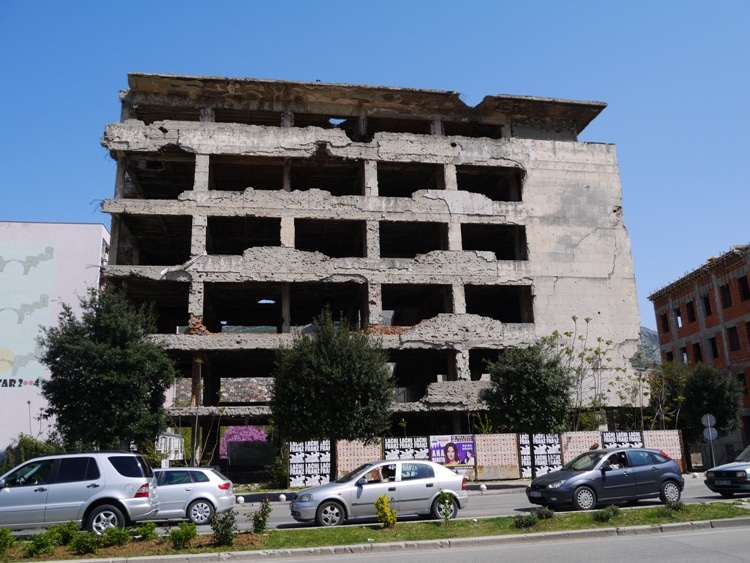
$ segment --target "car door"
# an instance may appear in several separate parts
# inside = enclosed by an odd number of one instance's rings
[[[613,501],[635,497],[635,481],[632,470],[627,463],[627,457],[624,452],[618,452],[619,463],[619,467],[605,465],[602,469],[602,478],[600,484],[601,489],[598,495],[599,502],[608,501]]]
[[[391,509],[399,510],[399,497],[397,483],[390,480],[384,481],[376,480],[363,483],[359,478],[350,497],[350,503],[353,517],[372,516],[378,515],[374,504],[381,495],[386,495],[389,500],[389,505]],[[395,464],[392,464],[388,467],[395,468]]]
[[[653,496],[659,493],[659,479],[661,472],[659,467],[652,455],[646,451],[639,450],[627,452],[629,461],[631,465],[635,482],[636,492],[637,497],[641,498]]]
[[[401,472],[399,485],[400,513],[410,513],[429,511],[432,498],[439,490],[438,480],[432,466],[418,461],[410,461],[401,463]]]
[[[44,520],[48,524],[61,523],[71,521],[81,521],[85,510],[92,498],[104,490],[105,481],[102,476],[96,460],[91,456],[61,457],[54,471],[50,476]]]
[[[158,478],[157,486],[158,488],[158,497],[159,507],[157,517],[185,517],[187,504],[192,492],[193,484],[188,471],[179,469],[159,470],[157,474]]]
[[[34,527],[43,524],[48,491],[48,486],[45,482],[54,465],[54,460],[45,460],[31,461],[18,467],[6,476],[4,485],[0,491],[0,527],[20,527],[25,526]]]

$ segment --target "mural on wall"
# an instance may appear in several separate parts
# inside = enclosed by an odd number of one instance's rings
[[[328,483],[331,467],[331,448],[329,440],[311,440],[303,442],[289,442],[289,483],[291,487],[310,487]]]
[[[55,273],[55,251],[53,246],[39,242],[17,242],[7,241],[0,244],[0,286],[4,289],[0,293],[0,393],[11,393],[24,389],[34,388],[38,391],[45,376],[45,369],[37,360],[36,340],[40,325],[48,326],[51,320],[50,297],[53,293]]]
[[[429,444],[427,436],[418,436],[416,437],[388,437],[384,438],[384,459],[388,460],[411,459],[429,459]]]
[[[553,471],[561,469],[562,465],[562,460],[560,438],[559,434],[518,434],[519,442],[521,473],[522,478],[531,478],[546,474]]]

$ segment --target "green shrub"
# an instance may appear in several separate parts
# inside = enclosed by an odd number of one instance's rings
[[[610,505],[600,510],[593,512],[592,515],[593,520],[597,522],[607,522],[613,518],[616,518],[620,513],[620,508],[615,505]]]
[[[526,514],[519,514],[514,517],[514,526],[519,529],[523,529],[530,528],[536,525],[538,518],[535,512],[533,512]]]
[[[663,505],[656,508],[656,513],[657,517],[662,518],[673,518],[673,509],[668,505]]]
[[[684,509],[685,508],[685,504],[681,501],[667,501],[666,506],[672,510],[672,511],[676,511],[678,512]]]
[[[27,558],[33,558],[43,554],[51,552],[56,546],[55,539],[55,535],[45,531],[32,536],[31,540],[25,543],[23,548],[24,554]]]
[[[106,528],[101,535],[103,547],[122,546],[126,544],[131,539],[131,534],[129,529],[113,527],[111,528]]]
[[[437,497],[437,503],[441,508],[441,512],[443,515],[443,522],[447,525],[449,519],[453,508],[454,498],[452,494],[445,491],[441,490]]]
[[[53,538],[55,545],[66,546],[80,533],[80,527],[78,523],[72,521],[65,523],[57,524],[50,527],[47,531]]]
[[[4,554],[4,552],[12,547],[16,543],[16,538],[12,535],[10,530],[5,528],[0,528],[0,555]]]
[[[533,511],[538,520],[544,520],[553,518],[555,513],[553,509],[549,507],[545,506],[543,507],[539,507]]]
[[[265,531],[267,527],[267,522],[272,510],[268,496],[261,501],[258,511],[257,509],[252,515],[253,529],[253,533],[261,533]]]
[[[134,539],[139,541],[143,541],[154,540],[158,538],[158,535],[156,531],[157,527],[154,522],[141,522],[131,529]]]
[[[69,544],[69,549],[75,554],[79,555],[94,554],[102,545],[102,536],[90,531],[85,531],[76,535]]]
[[[376,509],[378,521],[384,525],[384,527],[389,528],[395,527],[397,520],[397,512],[390,507],[389,499],[387,495],[383,494],[378,497],[374,504]]]
[[[238,529],[236,523],[234,509],[229,510],[220,515],[214,514],[210,522],[211,527],[213,531],[213,544],[217,546],[232,546],[238,534]]]
[[[170,531],[168,538],[171,543],[172,547],[176,550],[182,549],[188,546],[193,539],[197,536],[197,526],[191,522],[181,522],[177,528]]]

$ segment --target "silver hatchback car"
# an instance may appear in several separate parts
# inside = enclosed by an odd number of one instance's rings
[[[468,500],[465,477],[449,468],[433,462],[422,460],[401,460],[397,461],[378,461],[366,463],[335,481],[299,492],[290,504],[291,515],[298,522],[314,522],[322,526],[336,526],[349,519],[377,516],[375,501],[382,495],[388,495],[390,507],[402,515],[420,515],[441,518],[445,515],[450,518],[455,517],[459,509],[467,506]],[[437,501],[441,490],[451,494],[454,500],[447,514],[443,514],[443,507]]]
[[[158,512],[150,519],[157,520],[186,519],[198,525],[208,524],[215,513],[223,513],[234,507],[236,500],[233,490],[233,483],[217,470],[207,467],[183,467],[181,468],[171,468],[155,469],[159,492],[159,505]]]
[[[19,529],[45,527],[74,520],[92,532],[101,533],[107,528],[114,527],[122,528],[134,522],[144,520],[157,512],[156,480],[150,466],[141,455],[128,452],[96,452],[57,454],[31,459],[0,476],[0,528]]]

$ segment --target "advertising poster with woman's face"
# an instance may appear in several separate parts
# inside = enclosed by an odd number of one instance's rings
[[[448,466],[455,467],[473,467],[475,462],[474,453],[474,444],[472,435],[441,435],[430,437],[430,459],[435,462]]]

